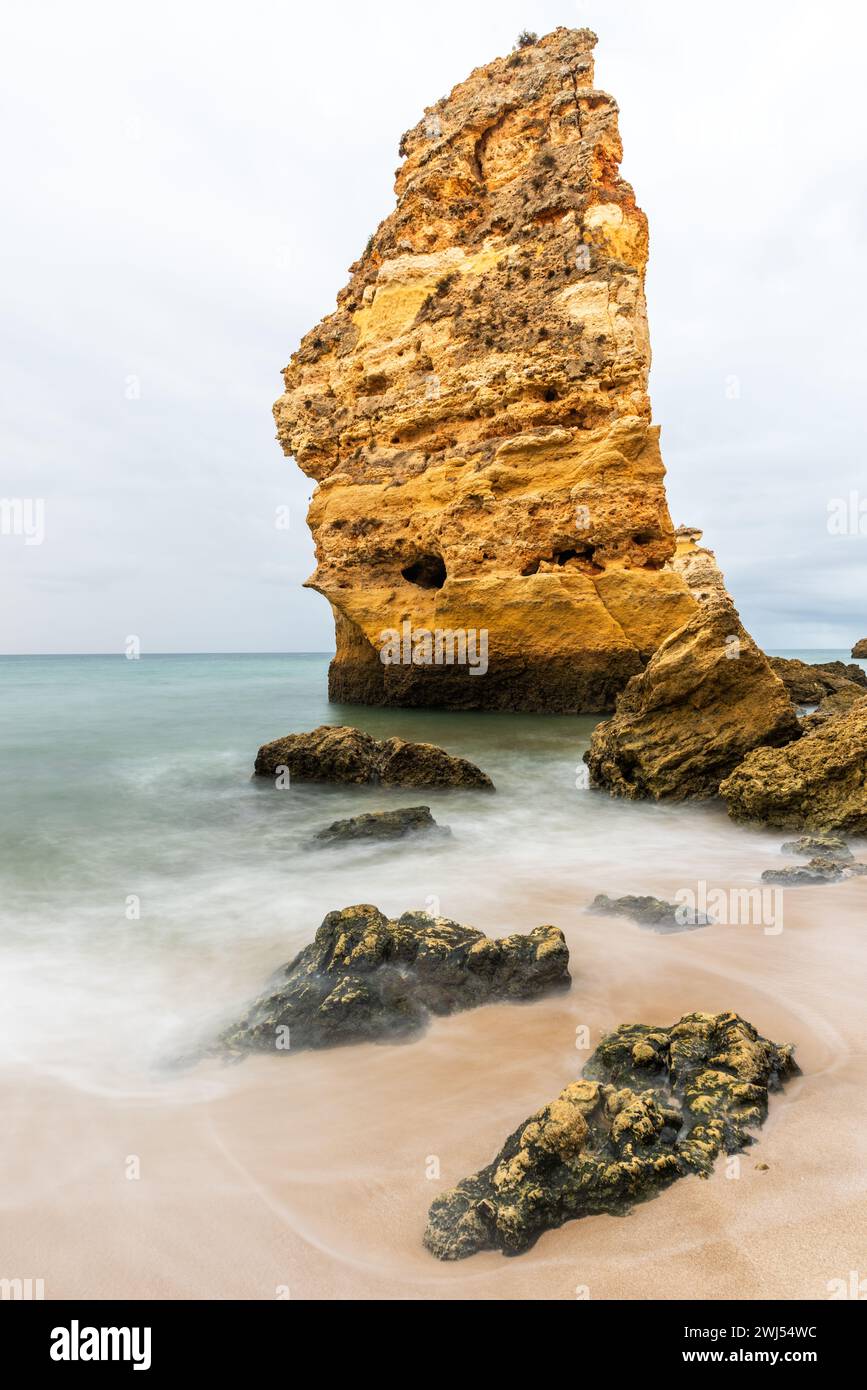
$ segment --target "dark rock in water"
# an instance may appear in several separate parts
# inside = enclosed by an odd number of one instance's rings
[[[613,900],[603,893],[593,900],[590,910],[604,914],[626,916],[649,928],[664,932],[675,932],[694,929],[713,924],[714,919],[685,906],[675,905],[651,896],[627,895]]]
[[[604,1212],[622,1215],[637,1201],[653,1196],[679,1177],[692,1173],[708,1177],[718,1154],[737,1152],[753,1141],[750,1130],[764,1122],[769,1092],[798,1071],[791,1046],[779,1046],[761,1037],[751,1025],[734,1013],[712,1015],[694,1012],[670,1028],[626,1024],[604,1038],[585,1067],[584,1078],[567,1085],[558,1098],[535,1113],[512,1134],[492,1163],[433,1201],[424,1238],[425,1246],[440,1259],[458,1259],[489,1248],[516,1255],[528,1249],[542,1232],[575,1218]]]
[[[783,748],[760,748],[750,753],[719,787],[732,818],[825,833],[867,833],[867,696],[862,697],[847,713],[838,715]]]
[[[790,866],[780,869],[767,869],[761,875],[763,882],[785,886],[806,886],[838,882],[848,875],[839,862],[826,858],[812,858],[807,865]]]
[[[867,637],[857,640],[851,651],[851,656],[857,658],[867,658]]]
[[[842,838],[834,836],[805,835],[793,840],[785,842],[781,847],[781,853],[810,858],[818,857],[840,863],[846,863],[852,861],[854,857],[851,850]]]
[[[762,878],[764,882],[788,886],[805,886],[832,883],[867,873],[867,864],[854,861],[849,855],[851,862],[827,857],[813,857],[807,865],[792,866],[777,870],[771,869],[763,872]]]
[[[391,921],[373,905],[359,905],[328,913],[313,941],[278,973],[237,1024],[224,1029],[219,1042],[227,1052],[300,1050],[366,1041],[392,1041],[419,1031],[432,1015],[444,1015],[496,1001],[532,1000],[551,989],[569,987],[568,950],[561,930],[551,925],[539,926],[528,934],[492,939],[477,930],[421,912],[409,912]]]
[[[454,756],[432,744],[409,742],[396,737],[381,741],[363,731],[347,726],[321,726],[310,732],[289,735],[264,745],[259,750],[254,764],[257,776],[274,776],[280,768],[288,768],[290,779],[421,787],[456,787],[493,789],[492,780],[469,760]]]
[[[449,828],[438,826],[428,806],[418,806],[392,810],[374,812],[336,821],[317,832],[312,841],[313,845],[332,844],[363,840],[395,840],[422,833],[435,834],[444,837],[451,835]]]
[[[769,661],[772,668],[782,681],[791,700],[796,704],[818,704],[826,697],[852,686],[860,689],[862,695],[867,693],[867,675],[860,666],[837,661],[825,663],[807,663],[795,658],[771,657]]]

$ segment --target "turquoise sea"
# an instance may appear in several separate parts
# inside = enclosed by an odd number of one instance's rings
[[[327,911],[356,902],[373,902],[391,914],[421,906],[498,934],[538,924],[552,888],[580,913],[596,892],[668,891],[725,858],[756,875],[778,845],[775,838],[732,826],[720,808],[628,805],[582,787],[580,772],[594,718],[401,710],[328,705],[326,694],[327,655],[26,656],[0,659],[0,738],[5,776],[0,808],[3,855],[0,905],[0,1026],[6,1035],[0,1065],[29,1065],[94,1085],[124,1085],[215,1025],[309,938]],[[495,779],[496,795],[449,791],[425,794],[375,788],[298,785],[282,791],[250,777],[256,749],[264,741],[323,723],[353,723],[375,734],[433,741],[480,764]],[[318,850],[304,847],[311,829],[361,811],[423,802],[455,833],[451,840]],[[804,659],[847,659],[843,652],[810,652]]]

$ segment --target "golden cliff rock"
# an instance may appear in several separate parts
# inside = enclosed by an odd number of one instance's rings
[[[612,708],[615,696],[669,635],[693,616],[697,601],[673,560],[677,546],[664,491],[664,470],[647,392],[650,352],[644,292],[648,224],[619,168],[622,152],[615,100],[593,85],[593,33],[563,29],[473,72],[401,139],[395,208],[371,238],[333,312],[305,337],[284,373],[285,392],[275,405],[279,441],[317,485],[309,511],[318,564],[309,584],[328,599],[335,615],[337,648],[328,679],[331,698],[362,703],[591,712]]]

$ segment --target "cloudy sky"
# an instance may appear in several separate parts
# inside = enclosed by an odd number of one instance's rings
[[[519,30],[588,25],[598,33],[597,82],[620,101],[624,169],[651,221],[649,300],[654,358],[651,392],[663,439],[673,520],[703,526],[748,626],[766,648],[844,646],[867,633],[867,477],[864,466],[867,191],[864,10],[844,0],[696,4],[694,0],[596,0],[583,4],[472,0],[281,3],[46,3],[7,7],[0,46],[4,137],[2,314],[0,318],[3,496],[45,499],[43,544],[28,544],[12,520],[0,536],[3,601],[2,652],[115,652],[134,633],[145,651],[329,650],[333,639],[326,602],[299,586],[314,566],[304,516],[311,485],[276,445],[270,411],[284,365],[302,333],[330,310],[351,262],[390,208],[399,134],[474,67],[510,50]],[[289,529],[275,527],[276,509],[289,507]]]

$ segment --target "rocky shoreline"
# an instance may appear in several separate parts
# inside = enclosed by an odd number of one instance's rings
[[[284,372],[284,392],[274,409],[279,441],[316,485],[309,512],[318,566],[308,583],[332,604],[337,645],[327,680],[330,700],[364,705],[604,714],[585,753],[587,794],[653,802],[717,801],[734,821],[801,831],[782,851],[805,861],[763,870],[767,893],[844,881],[867,871],[840,836],[867,834],[867,675],[854,663],[768,658],[745,629],[700,530],[672,525],[647,390],[650,350],[644,293],[648,224],[622,176],[616,103],[594,86],[591,32],[558,29],[473,72],[401,139],[395,208],[371,236],[331,314],[305,336]],[[518,1255],[544,1231],[593,1212],[621,1213],[688,1173],[708,1177],[718,1157],[740,1153],[766,1118],[769,1094],[798,1072],[791,1044],[772,1043],[736,1013],[693,1012],[668,1028],[629,1022],[603,1038],[581,1075],[513,1132],[494,1160],[432,1203],[424,1244],[437,1258],[454,1261],[486,1248]],[[449,919],[411,910],[393,918],[366,903],[331,912],[307,944],[217,1041],[224,1057],[416,1038],[432,1019],[499,1002],[530,1002],[571,985],[567,941],[555,924],[496,939]],[[351,725],[323,726],[263,744],[253,774],[262,781],[494,791],[487,772],[433,744],[378,738]],[[382,853],[413,836],[448,836],[425,805],[356,813],[317,830],[312,847],[377,842]],[[664,935],[718,926],[714,918],[648,894],[596,895],[588,912],[624,918]]]

